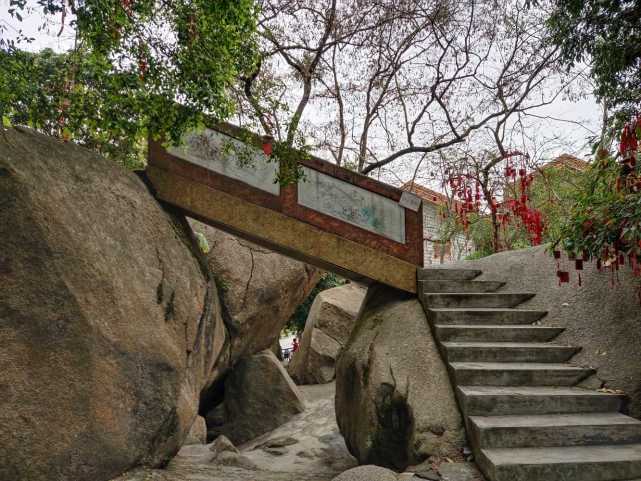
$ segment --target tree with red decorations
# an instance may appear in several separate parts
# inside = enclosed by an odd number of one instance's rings
[[[530,190],[534,177],[534,170],[529,156],[519,151],[504,151],[504,153],[485,153],[475,155],[468,153],[458,162],[453,162],[446,168],[443,188],[451,190],[455,199],[453,214],[466,232],[475,223],[490,219],[491,251],[496,252],[510,247],[506,242],[508,229],[516,228],[523,231],[530,245],[537,245],[542,242],[544,225],[543,216],[530,202]]]
[[[598,268],[606,268],[610,270],[614,279],[618,270],[627,263],[637,277],[641,275],[641,114],[630,119],[623,127],[620,133],[618,153],[611,153],[602,146],[608,143],[603,141],[597,153],[597,158],[587,171],[583,185],[576,199],[576,204],[571,217],[564,226],[556,244],[555,257],[560,258],[561,250],[565,250],[571,259],[576,259],[576,269],[581,271],[584,260],[595,260]],[[560,282],[567,282],[570,274],[559,270],[558,274]]]

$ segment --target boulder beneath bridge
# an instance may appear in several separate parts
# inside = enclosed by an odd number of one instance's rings
[[[336,360],[348,340],[353,329],[356,318],[366,292],[366,288],[357,283],[350,283],[345,285],[328,289],[319,293],[314,300],[309,312],[300,345],[299,351],[294,354],[287,370],[298,384],[321,384],[331,382],[335,377],[335,366]]]
[[[361,464],[374,464],[400,470],[419,463],[431,456],[457,457],[465,440],[464,428],[445,365],[440,355],[421,305],[415,297],[381,285],[373,285],[368,291],[352,334],[337,363],[336,380],[336,412],[338,424],[348,448]]]
[[[269,349],[257,354],[241,359],[225,379],[223,417],[221,426],[209,431],[208,438],[214,439],[223,434],[236,445],[245,443],[282,425],[295,415],[304,411],[305,407],[301,395],[279,360]]]

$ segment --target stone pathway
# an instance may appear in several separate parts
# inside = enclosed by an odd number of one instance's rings
[[[223,465],[211,462],[214,455],[210,450],[208,445],[192,445],[183,447],[179,453],[164,470],[154,470],[142,469],[133,471],[113,481],[298,481],[302,480],[317,481],[329,481],[338,474],[357,465],[354,459],[347,450],[336,424],[334,410],[334,396],[335,388],[333,384],[300,387],[306,401],[306,411],[294,417],[291,421],[271,432],[239,447],[242,457],[241,463],[248,461],[249,469],[245,467]],[[239,463],[231,459],[230,463]]]
[[[166,469],[136,469],[112,481],[330,481],[339,474],[357,465],[356,460],[349,454],[335,421],[334,400],[335,387],[333,383],[323,385],[299,386],[306,400],[306,411],[279,428],[240,447],[240,456],[228,456],[223,462],[233,464],[226,465],[212,459],[216,456],[210,449],[210,445],[192,445],[183,447],[177,456],[169,464]],[[425,467],[416,467],[417,474],[409,472],[398,475],[399,481],[430,479],[445,481],[481,481],[480,475],[471,463],[443,463],[438,468],[440,476],[428,467],[427,462]]]

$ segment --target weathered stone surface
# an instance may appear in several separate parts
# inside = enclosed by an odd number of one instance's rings
[[[633,277],[628,266],[621,267],[613,282],[610,272],[599,272],[594,263],[584,262],[584,268],[581,272],[582,286],[578,286],[577,274],[573,263],[565,258],[561,261],[561,268],[571,272],[571,283],[558,286],[555,261],[544,245],[531,248],[500,253],[475,261],[467,261],[452,265],[454,267],[477,268],[484,271],[479,280],[500,280],[508,282],[504,289],[515,292],[535,292],[537,296],[520,307],[547,310],[548,314],[542,321],[542,325],[560,326],[567,330],[556,339],[560,343],[582,347],[581,351],[572,359],[572,363],[597,369],[596,377],[589,380],[588,386],[594,388],[604,387],[623,391],[631,397],[630,412],[633,417],[641,417],[641,334],[641,309],[638,296],[639,280]]]
[[[230,451],[223,451],[216,456],[211,462],[218,465],[239,467],[248,470],[257,470],[257,465],[247,457],[241,454]]]
[[[439,473],[444,481],[483,481],[484,479],[477,468],[474,463],[466,462],[460,462],[456,463],[442,463],[438,468]]]
[[[431,468],[427,468],[425,469],[417,470],[415,473],[415,477],[426,480],[431,481],[441,481],[441,477],[440,474],[435,471]]]
[[[298,384],[320,384],[332,381],[335,376],[335,361],[349,338],[357,315],[366,291],[364,287],[355,283],[350,283],[345,285],[322,291],[316,297],[310,309],[302,337],[299,351],[294,354],[287,370]]]
[[[278,448],[285,447],[297,444],[298,440],[290,436],[286,436],[282,437],[272,438],[257,447]]]
[[[215,285],[198,259],[185,220],[165,213],[136,175],[95,154],[71,144],[64,144],[26,129],[9,129],[0,140],[0,367],[0,479],[39,481],[61,480],[94,481],[109,479],[136,465],[163,465],[179,449],[196,415],[199,393],[207,384],[225,338]]]
[[[326,269],[334,267],[347,277],[364,277],[377,280],[411,292],[416,291],[416,265],[386,253],[380,250],[326,231],[292,217],[210,187],[202,182],[175,174],[164,169],[151,166],[148,171],[160,198],[175,205],[179,205],[200,218],[213,219],[235,231],[249,233],[255,238],[261,239],[266,244]]]
[[[395,472],[379,466],[371,465],[366,465],[353,468],[335,477],[332,481],[396,481],[398,478]]]
[[[336,412],[338,424],[350,451],[362,464],[372,463],[401,470],[412,464],[418,464],[429,456],[456,456],[464,441],[464,429],[445,366],[440,356],[422,307],[416,299],[398,291],[376,284],[369,289],[352,335],[337,364]]]
[[[202,416],[197,416],[194,421],[184,442],[183,445],[198,444],[205,444],[207,436],[207,428],[205,420]]]
[[[225,423],[215,431],[224,434],[236,445],[242,444],[274,429],[288,421],[294,415],[304,411],[304,403],[297,388],[282,365],[270,350],[266,350],[254,355],[240,360],[226,378],[225,383]]]
[[[194,220],[190,220],[192,228],[205,236],[210,248],[208,256],[210,266],[221,289],[222,297],[228,316],[227,322],[231,336],[231,344],[227,351],[227,358],[217,366],[221,372],[233,366],[238,359],[270,348],[277,340],[281,330],[296,308],[307,296],[319,279],[320,271],[312,267],[256,245]]]
[[[223,435],[219,435],[209,446],[209,450],[217,455],[222,452],[227,451],[238,453],[239,451],[227,437]]]

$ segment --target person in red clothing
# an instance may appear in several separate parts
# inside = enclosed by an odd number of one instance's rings
[[[298,351],[299,349],[299,342],[297,338],[294,338],[293,341],[293,346],[292,351],[293,353]]]

